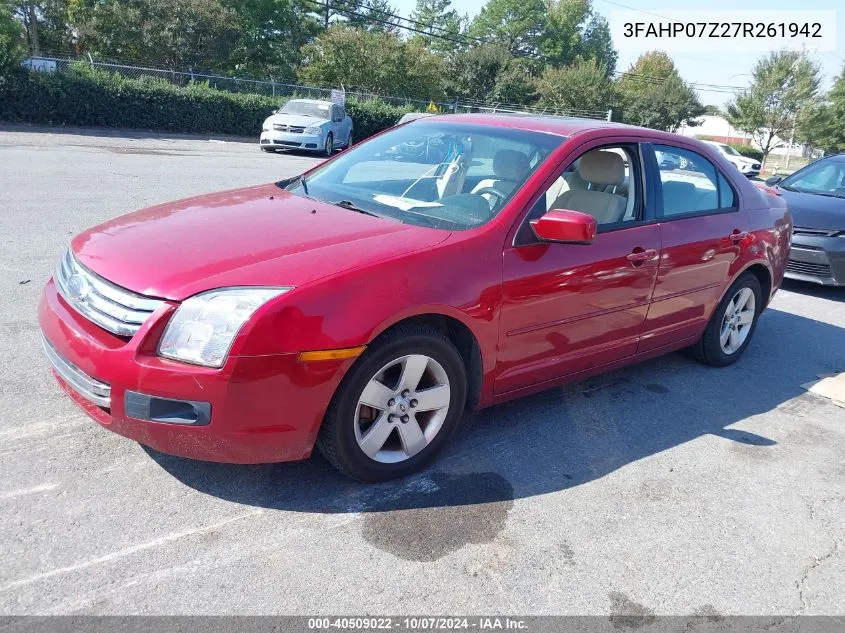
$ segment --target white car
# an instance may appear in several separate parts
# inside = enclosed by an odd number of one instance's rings
[[[729,161],[737,167],[741,173],[749,178],[755,177],[759,175],[761,168],[761,164],[758,160],[743,156],[732,147],[726,144],[715,141],[702,141],[713,147]]]
[[[303,99],[295,99],[289,101],[280,109],[264,121],[259,144],[261,149],[268,152],[274,152],[281,149],[298,149],[320,152],[329,157],[335,149],[346,149],[353,144],[353,127],[351,118],[345,113],[344,106],[326,101]]]

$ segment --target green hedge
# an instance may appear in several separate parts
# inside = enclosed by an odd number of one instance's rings
[[[263,120],[284,102],[284,98],[217,90],[204,83],[195,83],[179,87],[163,79],[148,77],[128,79],[118,74],[92,68],[85,64],[75,64],[65,71],[52,73],[13,71],[0,86],[0,121],[76,126],[108,127],[191,133],[214,133],[258,137]],[[360,140],[393,125],[401,115],[414,109],[391,105],[378,101],[362,101],[348,100],[347,109],[353,120],[355,139]]]
[[[727,144],[743,156],[760,161],[763,157],[763,152],[748,144],[732,143]]]

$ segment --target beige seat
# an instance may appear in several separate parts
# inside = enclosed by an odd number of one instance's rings
[[[530,162],[527,155],[521,151],[503,149],[496,152],[493,159],[493,171],[495,178],[482,179],[473,189],[472,194],[486,187],[494,187],[504,194],[509,194],[526,179],[531,170]]]
[[[580,157],[577,166],[577,174],[590,185],[588,189],[574,188],[562,193],[550,208],[557,209],[564,209],[584,212],[594,216],[598,224],[609,224],[621,221],[625,214],[627,203],[626,197],[600,190],[608,186],[617,187],[623,185],[625,180],[625,167],[623,159],[617,154],[609,151],[593,150]]]

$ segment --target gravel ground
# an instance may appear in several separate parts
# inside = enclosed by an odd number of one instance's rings
[[[765,314],[744,359],[733,367],[712,370],[680,353],[479,413],[432,470],[400,483],[369,487],[343,480],[319,456],[302,463],[251,467],[198,463],[157,454],[98,427],[61,394],[39,349],[35,310],[39,292],[72,235],[89,226],[132,209],[193,194],[270,181],[302,172],[315,158],[263,154],[251,143],[6,129],[0,132],[0,283],[5,295],[0,305],[0,536],[4,563],[0,569],[0,614],[358,614],[362,613],[679,614],[842,614],[845,591],[845,410],[799,388],[818,374],[845,370],[845,292],[789,283]]]

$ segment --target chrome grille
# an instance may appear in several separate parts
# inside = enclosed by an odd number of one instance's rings
[[[305,126],[291,126],[286,124],[282,124],[274,123],[272,128],[277,131],[287,132],[296,134],[300,134],[304,132]]]
[[[79,264],[69,250],[58,265],[54,278],[58,291],[68,304],[91,321],[109,332],[121,336],[133,336],[147,319],[163,302],[158,299],[153,299],[131,292],[100,277]]]
[[[65,360],[42,335],[42,342],[44,350],[56,373],[71,387],[80,395],[91,402],[101,407],[110,408],[110,385],[89,376],[70,362]]]

